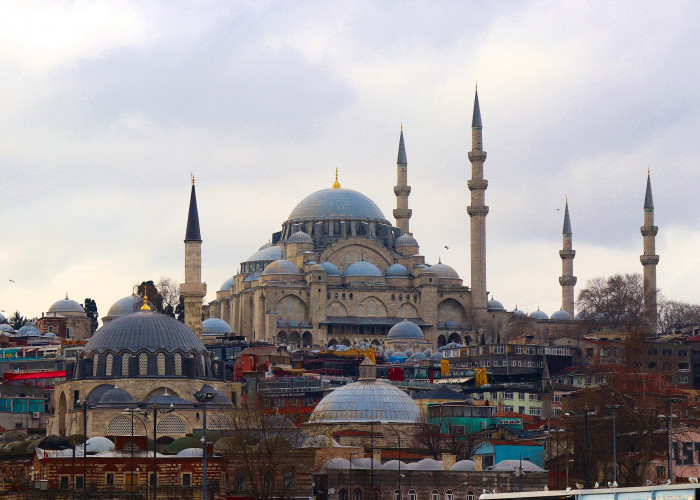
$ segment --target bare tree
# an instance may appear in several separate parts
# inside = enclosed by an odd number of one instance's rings
[[[665,299],[661,298],[658,305],[658,332],[669,333],[679,329],[700,325],[700,306],[684,302]]]
[[[162,307],[164,313],[174,317],[178,305],[180,300],[179,289],[179,285],[176,281],[169,277],[162,276],[156,281],[155,285],[162,299]]]
[[[604,278],[600,277],[589,280],[584,288],[579,292],[577,306],[583,318],[595,321],[611,329],[616,330],[634,325],[641,325],[645,324],[644,294],[643,279],[639,273],[633,274],[617,274]]]
[[[415,439],[419,449],[437,461],[442,453],[447,453],[455,455],[457,460],[470,459],[480,445],[487,437],[485,433],[472,431],[465,425],[460,425],[457,419],[452,419],[448,417],[426,419],[419,424]]]

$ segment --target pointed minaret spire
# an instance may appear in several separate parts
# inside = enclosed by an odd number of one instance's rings
[[[180,294],[184,300],[185,324],[201,337],[202,311],[203,299],[206,294],[206,284],[202,283],[201,274],[201,247],[202,243],[197,206],[194,176],[192,176],[192,185],[185,240],[185,282],[180,285]]]
[[[574,306],[575,286],[577,279],[573,272],[573,262],[576,253],[572,246],[572,233],[568,205],[568,197],[565,202],[565,210],[563,228],[563,247],[559,254],[562,261],[562,276],[559,277],[559,282],[562,288],[562,309],[574,317]]]
[[[397,198],[397,207],[393,212],[396,222],[396,226],[401,230],[402,234],[411,234],[409,230],[409,222],[413,211],[408,208],[408,197],[411,191],[411,187],[407,183],[407,161],[402,124],[401,126],[399,145],[397,159],[397,184],[394,188],[394,192]]]
[[[482,123],[477,90],[475,88],[474,107],[472,125],[472,150],[467,154],[471,165],[471,178],[468,182],[468,187],[471,193],[471,204],[466,208],[470,217],[471,261],[471,296],[472,308],[477,315],[485,314],[487,310],[486,269],[486,254],[485,223],[489,208],[485,203],[485,191],[488,186],[488,181],[484,177],[484,163],[487,156],[482,144]]]
[[[643,265],[643,278],[645,315],[650,333],[657,333],[657,302],[656,269],[659,261],[659,257],[655,252],[655,238],[658,233],[658,227],[654,225],[654,209],[651,185],[650,180],[650,170],[648,170],[647,182],[644,203],[644,224],[640,229],[643,239],[643,248],[644,252],[640,257],[641,264]]]

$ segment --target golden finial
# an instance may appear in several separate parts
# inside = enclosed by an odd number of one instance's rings
[[[195,178],[194,174],[191,174],[191,179],[193,187],[195,184]]]
[[[142,310],[140,311],[149,311],[152,309],[148,306],[147,299],[147,285],[144,284],[144,303],[140,309]]]
[[[335,171],[335,180],[331,187],[334,189],[340,189],[341,187],[341,186],[338,180],[338,168],[336,168]]]
[[[650,165],[649,163],[648,170],[648,175],[650,175]]]
[[[400,125],[400,129],[402,132],[403,128],[403,125],[401,121]]]
[[[475,90],[478,90],[478,81],[475,81]]]

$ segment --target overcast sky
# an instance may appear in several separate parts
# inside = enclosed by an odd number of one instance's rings
[[[94,297],[102,317],[116,300],[131,293],[134,283],[163,276],[184,280],[184,238],[191,172],[196,175],[203,248],[203,274],[211,300],[219,286],[282,224],[296,204],[308,194],[331,185],[336,166],[343,186],[368,194],[392,222],[399,127],[403,122],[409,166],[411,228],[427,261],[451,264],[469,286],[468,159],[474,84],[478,81],[487,164],[487,289],[509,309],[556,311],[561,305],[559,251],[565,195],[570,206],[579,290],[588,279],[620,272],[641,272],[642,238],[639,231],[647,169],[650,164],[657,222],[658,286],[671,298],[700,303],[700,209],[697,192],[700,181],[700,90],[700,4],[692,1],[654,2],[369,2],[91,1],[35,2],[25,0],[0,2],[0,167],[2,174],[0,268],[0,310],[38,316],[66,294],[78,301]]]

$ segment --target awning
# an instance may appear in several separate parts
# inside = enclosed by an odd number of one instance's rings
[[[318,324],[325,325],[347,325],[370,326],[388,326],[390,327],[406,319],[414,323],[419,326],[432,326],[432,324],[426,322],[420,318],[409,318],[387,317],[327,317],[326,321],[322,321]]]
[[[4,374],[4,378],[6,381],[23,380],[39,379],[50,378],[65,378],[67,372],[63,371],[48,371],[44,372],[18,373],[8,372]]]

